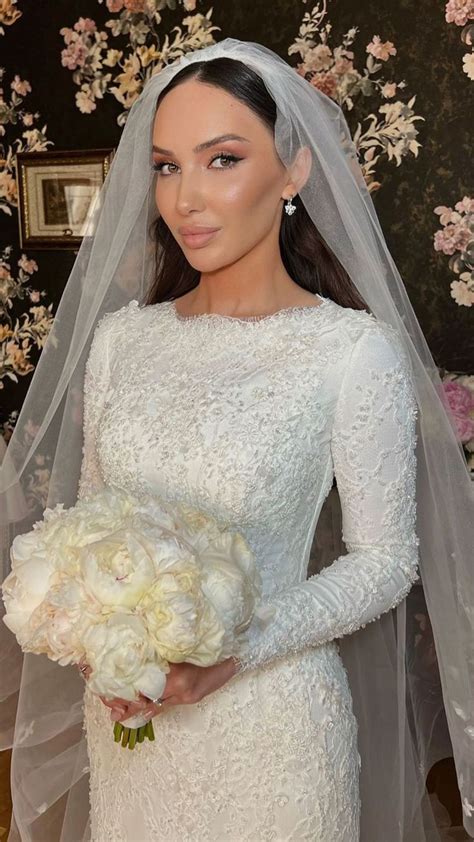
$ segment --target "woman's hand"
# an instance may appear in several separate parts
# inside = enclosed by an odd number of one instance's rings
[[[139,713],[150,718],[157,715],[170,705],[185,704],[193,704],[218,689],[234,676],[236,668],[233,658],[229,658],[224,661],[209,667],[202,667],[185,662],[181,663],[169,663],[170,671],[167,675],[165,687],[161,696],[163,704],[157,705],[141,693],[137,700],[131,701],[118,697],[111,699],[100,696],[103,703],[111,709],[111,720],[116,721],[122,721]],[[91,671],[89,666],[82,674],[87,679]],[[83,661],[78,666],[83,666]]]

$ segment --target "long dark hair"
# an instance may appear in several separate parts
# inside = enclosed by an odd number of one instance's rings
[[[358,309],[368,309],[346,271],[324,240],[306,210],[301,198],[297,195],[292,200],[298,210],[290,217],[283,209],[279,237],[280,254],[286,270],[294,282],[307,291],[328,297],[343,306]],[[157,100],[157,109],[167,93],[191,78],[222,89],[249,107],[274,134],[277,112],[276,105],[259,75],[241,61],[222,56],[211,60],[194,62],[182,68],[162,91]],[[200,272],[189,263],[181,248],[160,215],[151,225],[151,236],[155,246],[155,276],[147,294],[146,304],[152,304],[180,297],[197,286],[200,279]]]

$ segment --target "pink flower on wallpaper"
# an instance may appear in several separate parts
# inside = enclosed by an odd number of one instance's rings
[[[367,46],[366,51],[374,56],[374,57],[383,61],[387,61],[390,55],[396,55],[397,51],[393,43],[389,41],[381,42],[380,36],[375,35]]]
[[[448,23],[452,22],[459,26],[463,26],[470,20],[474,19],[474,5],[472,0],[451,0],[446,4],[445,13],[445,18]]]
[[[338,76],[344,76],[345,74],[354,73],[354,68],[353,61],[345,57],[341,57],[335,61],[332,71]]]
[[[32,274],[33,272],[38,270],[38,265],[34,259],[28,259],[26,255],[22,254],[20,259],[18,261],[18,266],[24,271],[28,274]]]
[[[146,0],[124,0],[124,5],[127,10],[132,13],[144,13],[146,6]]]
[[[320,44],[307,52],[305,56],[305,66],[307,72],[315,72],[328,70],[333,62],[333,57],[332,52],[328,45]]]
[[[85,32],[95,32],[97,28],[94,20],[87,18],[80,17],[74,25],[74,30],[80,33]]]
[[[11,82],[11,86],[12,90],[16,92],[20,96],[26,96],[26,94],[32,90],[31,86],[29,82],[25,80],[21,80],[18,74],[16,74],[13,81]]]
[[[471,80],[474,80],[474,53],[466,53],[463,57],[463,70]]]
[[[109,12],[113,13],[117,13],[121,11],[124,5],[123,0],[106,0],[106,4],[109,11]]]
[[[458,201],[455,205],[455,209],[460,213],[464,212],[469,213],[474,213],[474,198],[470,198],[469,196],[464,196],[462,200]]]
[[[17,193],[16,180],[11,173],[4,169],[5,170],[0,170],[0,197],[6,199],[9,204],[16,206],[17,200]]]
[[[89,53],[89,49],[81,40],[77,40],[68,44],[67,48],[61,51],[61,61],[62,65],[70,70],[74,70],[79,67],[83,67],[85,64]],[[63,34],[62,29],[59,33]]]
[[[381,93],[384,98],[392,98],[395,96],[397,89],[397,84],[394,82],[386,82],[382,88]]]
[[[474,306],[474,292],[471,292],[468,283],[469,277],[468,273],[461,273],[461,280],[455,280],[450,283],[451,294],[452,297],[459,306],[465,306],[469,307]]]
[[[329,73],[316,73],[310,80],[311,85],[330,97],[335,97],[337,92],[338,83],[334,73],[327,72]]]
[[[434,247],[435,251],[440,251],[447,255],[451,255],[458,251],[463,251],[470,239],[470,235],[469,231],[463,222],[458,223],[448,224],[442,229],[435,232],[434,237]]]
[[[449,406],[454,416],[459,439],[461,443],[468,443],[474,436],[474,395],[471,390],[461,384],[454,381],[448,381],[443,383],[444,391],[448,399]]]

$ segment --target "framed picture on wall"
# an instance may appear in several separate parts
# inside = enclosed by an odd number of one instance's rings
[[[18,199],[20,246],[25,249],[71,249],[77,251],[86,233],[94,202],[107,175],[115,149],[24,152],[16,154],[16,171]]]

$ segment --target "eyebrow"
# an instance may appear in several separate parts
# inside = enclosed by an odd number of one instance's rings
[[[197,153],[210,147],[228,140],[236,140],[250,143],[249,140],[239,135],[231,133],[227,133],[203,142],[194,147],[193,151]],[[154,145],[153,146],[153,151],[159,153],[169,155],[173,155],[173,151]]]

